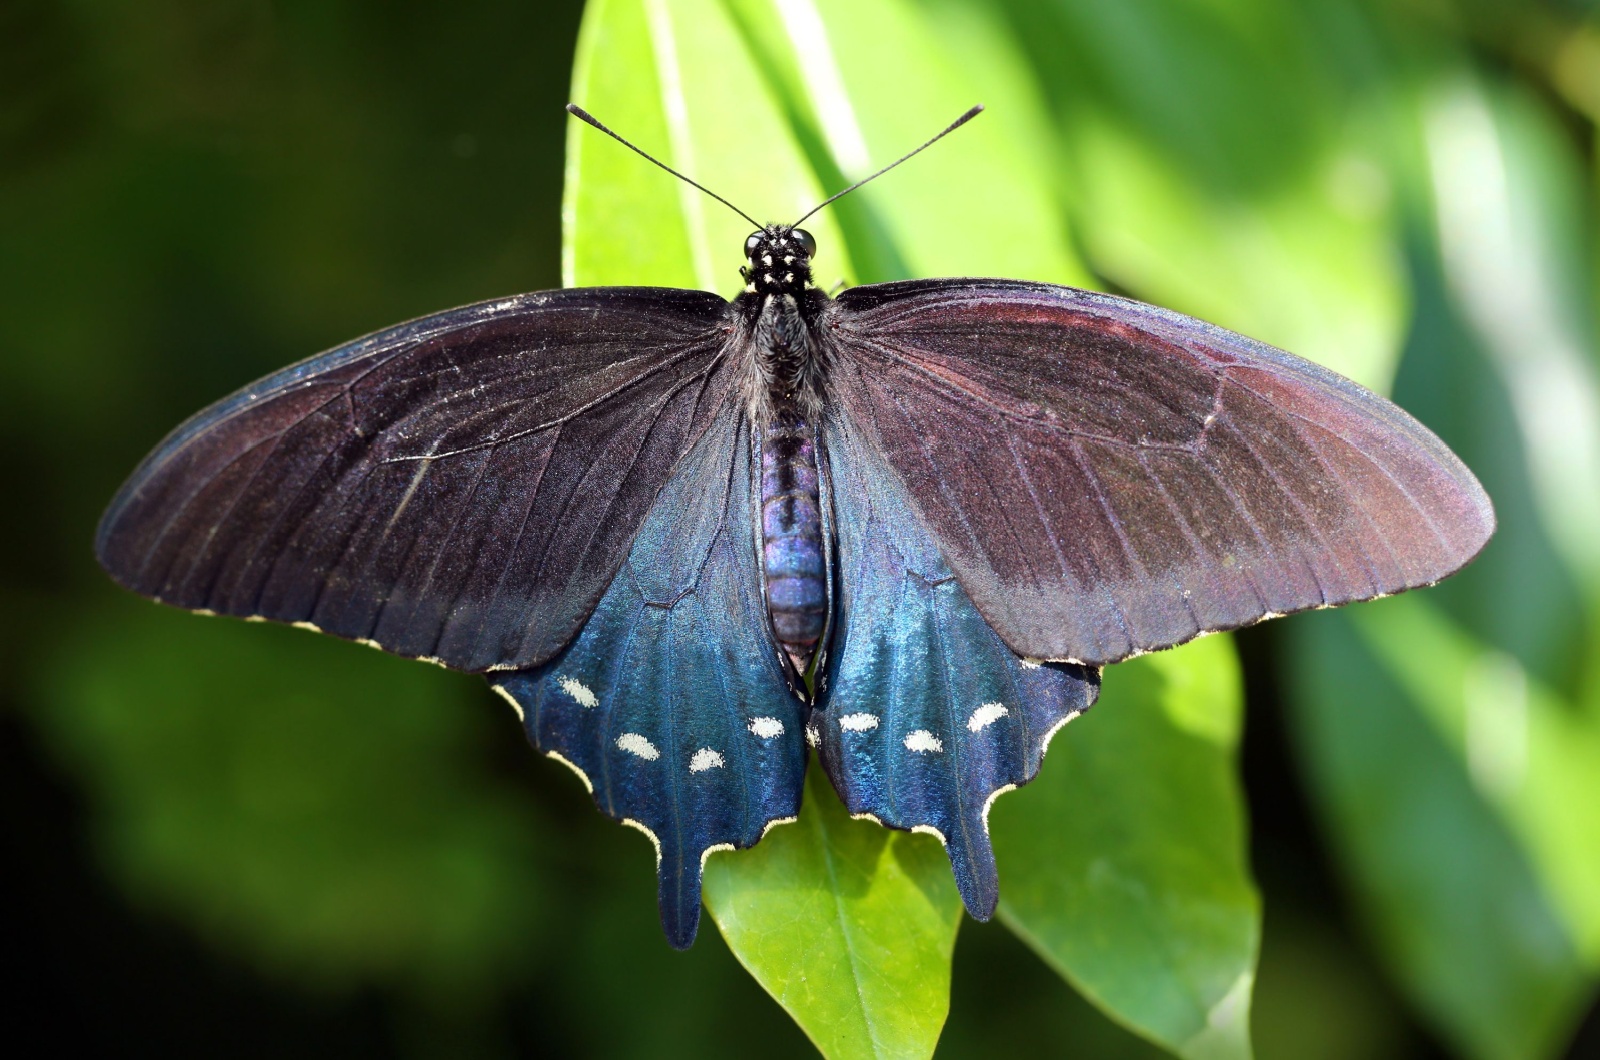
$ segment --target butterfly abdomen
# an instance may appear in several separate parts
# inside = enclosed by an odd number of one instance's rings
[[[804,671],[824,630],[827,616],[827,588],[814,428],[795,412],[779,413],[761,436],[761,514],[765,597],[777,639],[798,670]]]

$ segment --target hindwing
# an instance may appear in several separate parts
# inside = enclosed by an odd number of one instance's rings
[[[932,833],[944,844],[966,907],[978,919],[989,919],[998,898],[997,872],[988,834],[988,815],[995,797],[1036,777],[1051,736],[1067,721],[1091,706],[1099,691],[1098,670],[1019,657],[984,620],[934,544],[899,479],[854,423],[831,416],[824,436],[835,500],[841,611],[827,669],[825,692],[810,721],[825,769],[848,810],[892,827]]]
[[[790,690],[767,617],[753,536],[749,433],[741,414],[730,405],[707,432],[667,485],[634,541],[627,560],[573,643],[543,667],[490,677],[497,688],[515,704],[534,745],[580,772],[603,813],[647,832],[657,850],[661,917],[670,942],[683,949],[692,941],[699,921],[703,861],[713,850],[752,847],[772,825],[798,815],[806,760],[803,702]]]

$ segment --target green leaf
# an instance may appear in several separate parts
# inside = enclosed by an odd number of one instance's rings
[[[858,4],[729,0],[600,0],[587,7],[572,90],[576,101],[656,155],[762,220],[788,221],[920,143],[975,102],[987,101],[993,110],[929,156],[852,195],[806,221],[820,247],[816,269],[821,284],[940,275],[997,274],[1063,282],[1085,282],[1057,198],[1044,107],[996,18],[956,7],[932,21],[910,5],[887,0]],[[747,221],[576,122],[569,131],[564,277],[567,284],[652,283],[736,292]],[[934,223],[960,209],[960,224]]]
[[[1237,662],[1229,638],[1217,636],[1107,669],[1101,702],[1057,736],[1039,780],[998,802],[990,819],[1002,876],[1001,918],[1052,966],[1114,1019],[1187,1058],[1249,1057],[1249,1006],[1260,936],[1260,902],[1250,879],[1246,854],[1246,824],[1235,759],[1242,702]]]
[[[824,283],[832,245],[870,281],[925,274],[997,274],[1082,283],[1059,203],[1061,176],[1045,111],[1005,26],[986,9],[946,4],[727,1],[674,5],[608,0],[590,7],[581,42],[575,97],[647,147],[724,194],[739,197],[746,187],[835,188],[898,156],[980,99],[992,109],[932,155],[855,194],[815,218]],[[1239,710],[1236,668],[1227,641],[1214,640],[1168,659],[1149,659],[1113,672],[1105,705],[1057,743],[1058,762],[1034,798],[1035,814],[1019,810],[1001,842],[1006,919],[1114,1018],[1190,1056],[1247,1056],[1249,996],[1259,929],[1259,906],[1244,866],[1242,803],[1232,774]],[[852,1055],[930,1049],[945,1011],[948,970],[933,948],[904,966],[868,959],[845,944],[817,947],[812,919],[792,912],[790,891],[843,903],[851,897],[821,873],[820,837],[802,827],[772,834],[754,851],[708,865],[707,901],[732,950],[827,1052]],[[567,199],[569,281],[707,284],[704,268],[690,268],[696,239],[721,239],[732,270],[744,231],[736,225],[713,237],[710,214],[688,208],[689,198],[591,130],[573,126]],[[852,937],[891,936],[931,917],[914,901],[896,914],[889,902],[852,911]],[[865,860],[868,896],[912,890],[898,860],[880,855]],[[1079,806],[1086,783],[1097,811],[1063,831],[1059,806]],[[870,994],[856,984],[879,979],[896,985]],[[829,215],[840,221],[837,234],[821,231]],[[914,994],[902,980],[909,973],[923,986]],[[948,869],[939,861],[935,877],[948,887]],[[629,256],[642,241],[651,247],[641,260]],[[881,837],[888,850],[914,841]],[[741,84],[737,113],[725,105]]]
[[[1066,220],[1058,204],[1059,176],[1054,167],[1053,135],[1041,98],[1003,22],[986,8],[953,4],[918,5],[899,0],[793,0],[728,0],[774,92],[783,99],[814,165],[831,190],[864,177],[924,141],[977,102],[987,104],[988,112],[925,157],[841,200],[835,207],[865,283],[919,276],[998,275],[1082,285],[1088,276],[1071,249]]]
[[[1552,1055],[1559,1049],[1588,991],[1588,978],[1571,926],[1535,860],[1517,819],[1495,805],[1539,771],[1527,715],[1549,713],[1526,689],[1515,691],[1506,658],[1473,646],[1420,598],[1402,597],[1349,613],[1305,616],[1292,625],[1297,737],[1321,811],[1340,853],[1351,888],[1383,954],[1427,1015],[1468,1055],[1491,1060]],[[1593,795],[1561,815],[1568,819],[1593,817]],[[1595,785],[1592,768],[1587,777],[1563,776],[1549,787],[1586,786]],[[1565,857],[1593,858],[1593,840],[1584,843]],[[1531,728],[1544,729],[1556,720],[1548,716]]]
[[[890,831],[872,822],[851,820],[817,764],[812,763],[803,810],[797,823],[775,829],[753,850],[713,856],[706,867],[706,904],[737,957],[792,1016],[822,1052],[829,1057],[911,1057],[931,1055],[949,1007],[950,962],[962,908],[943,850],[931,837]]]
[[[877,826],[849,821],[829,790],[819,800],[815,777],[802,821],[767,838],[753,853],[709,862],[706,883],[708,907],[734,954],[829,1056],[925,1055],[931,1052],[948,1009],[949,967],[959,906],[947,865],[926,838],[893,837]],[[586,10],[574,80],[574,96],[581,104],[667,162],[763,216],[796,217],[825,197],[797,141],[722,5],[710,2],[665,5],[654,0],[602,0]],[[747,222],[575,121],[570,134],[565,219],[567,283],[696,285],[734,294]],[[807,222],[822,249],[818,265],[850,276],[846,240],[827,211]],[[835,928],[823,941],[818,939],[819,908]],[[712,255],[727,265],[725,274],[708,264]]]
[[[1001,106],[932,155],[806,221],[819,243],[818,279],[854,281],[858,261],[870,280],[934,272],[996,272],[1042,279],[1082,280],[1043,162],[1049,127],[996,21],[969,12],[930,26],[909,5],[600,0],[586,9],[574,79],[574,99],[652,153],[763,219],[794,219],[835,190],[926,139],[981,97]],[[904,1055],[931,1052],[948,1007],[949,967],[958,904],[946,861],[925,837],[891,836],[875,825],[837,820],[837,799],[818,797],[814,776],[806,819],[769,837],[753,852],[708,865],[707,903],[731,949],[828,1055]],[[569,284],[666,284],[736,292],[746,221],[575,121],[568,135],[564,277]],[[829,910],[839,927],[833,944],[819,946],[813,917],[796,915],[796,902]],[[929,222],[968,202],[972,209],[960,225]]]
[[[595,0],[588,5],[581,28],[572,91],[575,102],[664,162],[728,199],[756,219],[797,217],[825,197],[773,97],[721,5],[714,0]],[[620,145],[575,119],[569,124],[564,205],[564,282],[568,285],[656,285],[708,289],[730,297],[743,287],[738,271],[750,223],[700,191],[659,170]],[[821,262],[850,276],[843,240],[826,211],[808,223],[823,253]]]

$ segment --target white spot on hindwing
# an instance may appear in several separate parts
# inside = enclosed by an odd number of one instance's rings
[[[782,735],[785,730],[783,723],[778,719],[767,716],[753,718],[748,725],[749,731],[756,736],[764,740],[772,739]]]
[[[562,690],[580,705],[585,708],[592,708],[598,705],[598,698],[591,688],[575,678],[569,677],[559,677],[558,683]]]
[[[654,744],[641,734],[630,732],[625,732],[616,739],[616,746],[621,750],[632,754],[647,761],[654,761],[660,758],[660,753]]]
[[[689,768],[691,773],[697,773],[716,768],[724,768],[725,760],[721,753],[708,747],[704,747],[697,750],[692,757]]]
[[[841,716],[837,721],[842,730],[850,732],[866,732],[876,729],[879,724],[879,718],[871,713],[859,712]]]
[[[917,753],[942,753],[943,749],[942,740],[926,729],[919,729],[911,732],[905,737],[903,743],[907,750]]]
[[[820,733],[814,724],[808,724],[805,729],[806,740],[808,745],[814,749],[820,746],[821,738]]]
[[[1008,708],[997,702],[991,702],[982,705],[973,711],[967,722],[967,727],[970,732],[976,733],[1009,714]]]

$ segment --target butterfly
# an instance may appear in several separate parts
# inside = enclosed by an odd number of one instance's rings
[[[670,943],[687,948],[698,929],[704,862],[713,851],[747,848],[796,815],[812,750],[851,814],[939,838],[968,912],[987,920],[999,897],[987,815],[997,796],[1033,779],[1053,734],[1097,699],[1101,666],[1287,613],[1369,599],[1433,583],[1467,564],[1494,531],[1493,507],[1475,478],[1438,438],[1394,404],[1313,363],[1199,320],[1123,298],[1042,283],[987,279],[931,279],[858,286],[831,298],[811,282],[815,239],[796,223],[759,225],[744,245],[746,289],[731,302],[706,291],[617,287],[547,291],[470,305],[388,328],[282,370],[197,413],[156,447],[116,495],[97,530],[97,558],[118,583],[188,610],[291,623],[484,676],[515,708],[533,745],[576,772],[604,813],[647,834],[656,849],[661,919]]]

